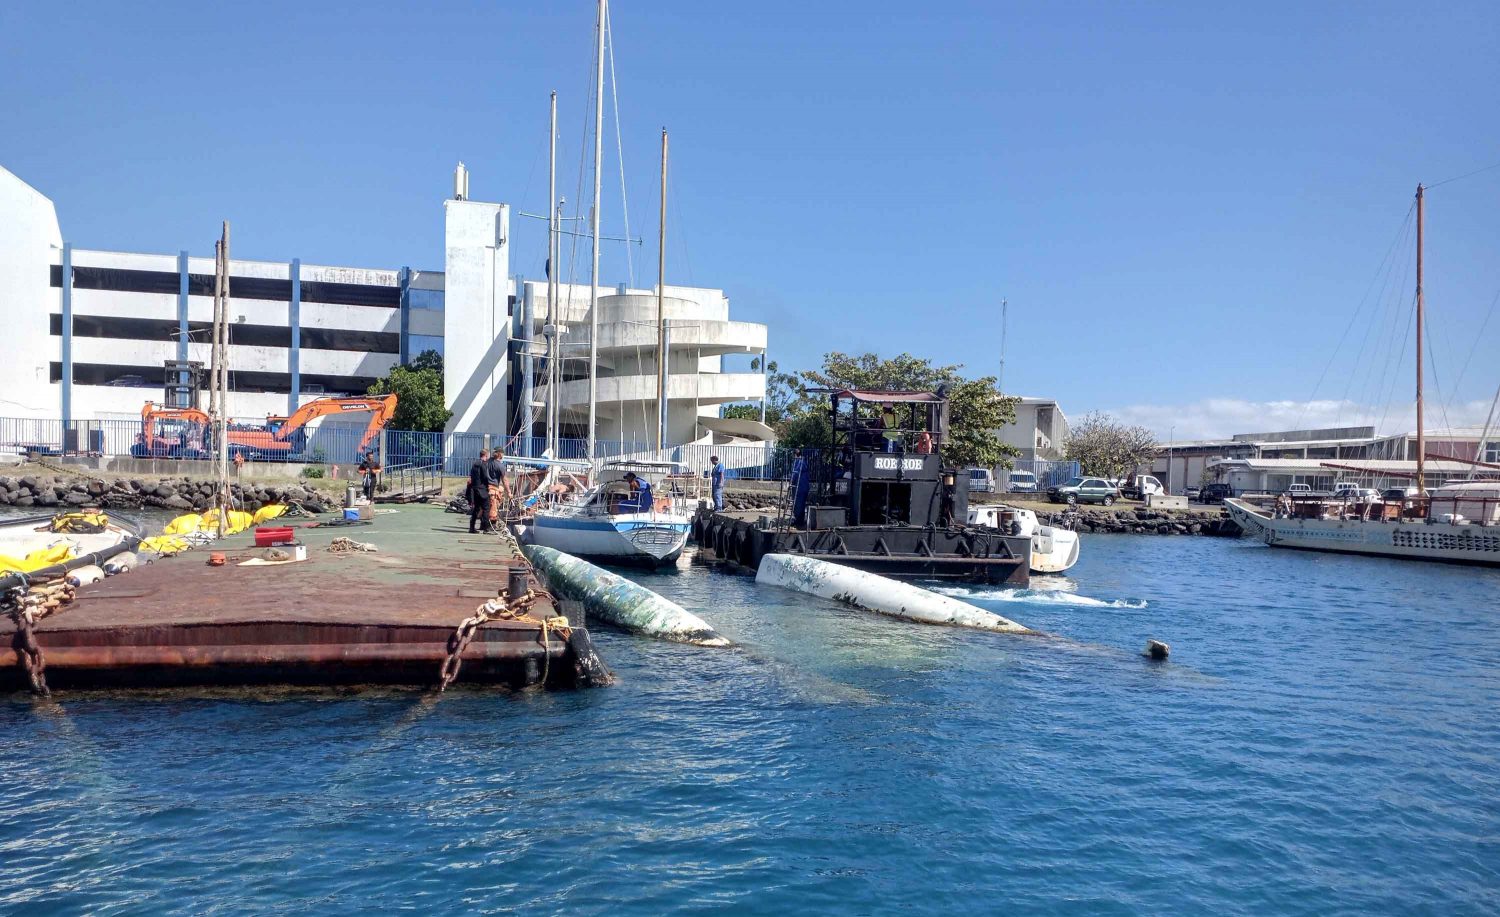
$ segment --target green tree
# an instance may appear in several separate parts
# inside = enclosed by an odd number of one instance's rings
[[[1126,425],[1108,414],[1092,412],[1070,427],[1065,453],[1066,458],[1080,462],[1083,473],[1110,478],[1120,478],[1133,473],[1137,467],[1151,461],[1159,451],[1159,445],[1154,435],[1144,427]]]
[[[442,358],[436,351],[426,350],[405,365],[394,367],[389,374],[370,386],[366,393],[373,395],[396,394],[398,398],[397,408],[388,426],[392,429],[420,431],[442,431],[453,412],[445,407],[443,387]]]
[[[760,406],[756,404],[732,404],[724,407],[720,416],[726,419],[739,419],[760,421],[761,410]]]
[[[1018,451],[999,440],[998,429],[1015,421],[1015,407],[1019,400],[999,393],[994,376],[969,379],[961,374],[962,365],[938,365],[905,352],[887,361],[872,353],[854,356],[834,351],[826,355],[820,369],[803,371],[796,377],[800,383],[797,398],[788,405],[788,418],[781,428],[782,441],[788,445],[820,445],[828,442],[827,396],[806,394],[812,388],[933,392],[946,385],[949,402],[949,432],[942,449],[944,461],[957,466],[1007,466]],[[806,437],[808,442],[791,442]]]

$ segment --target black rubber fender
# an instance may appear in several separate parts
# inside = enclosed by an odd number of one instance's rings
[[[752,525],[746,523],[740,530],[740,536],[737,548],[736,557],[739,563],[751,569],[755,568],[757,559],[755,556],[757,544],[759,538],[758,533]]]

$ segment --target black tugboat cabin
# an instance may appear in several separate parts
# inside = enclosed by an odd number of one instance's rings
[[[948,403],[943,393],[884,391],[842,389],[820,392],[829,396],[831,436],[826,448],[802,455],[808,486],[797,489],[793,512],[796,525],[806,527],[808,506],[816,517],[814,528],[830,525],[903,525],[948,527],[967,518],[968,477],[942,465],[940,450],[948,435]]]
[[[824,445],[802,449],[795,461],[778,517],[753,523],[725,513],[701,512],[693,527],[700,546],[752,570],[766,553],[806,554],[887,576],[907,578],[944,578],[1026,585],[1029,576],[1030,540],[967,526],[968,476],[942,463],[941,449],[948,436],[948,401],[945,393],[841,389],[814,391],[829,398],[829,440]]]

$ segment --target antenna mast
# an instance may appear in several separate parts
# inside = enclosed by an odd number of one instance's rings
[[[1002,394],[1005,392],[1004,383],[1005,360],[1008,317],[1008,299],[1002,299],[1002,322],[999,367],[999,376],[997,382],[997,387]]]

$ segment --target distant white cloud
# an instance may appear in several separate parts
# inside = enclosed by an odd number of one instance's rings
[[[1139,404],[1110,409],[1106,412],[1125,422],[1145,426],[1163,439],[1190,440],[1227,438],[1234,434],[1354,426],[1375,426],[1378,434],[1415,430],[1415,409],[1413,404],[1381,409],[1341,400],[1287,401],[1253,401],[1238,399],[1214,398],[1176,405]],[[1425,424],[1429,430],[1449,426],[1483,425],[1490,408],[1490,401],[1467,402],[1444,409],[1436,405],[1427,406]]]

